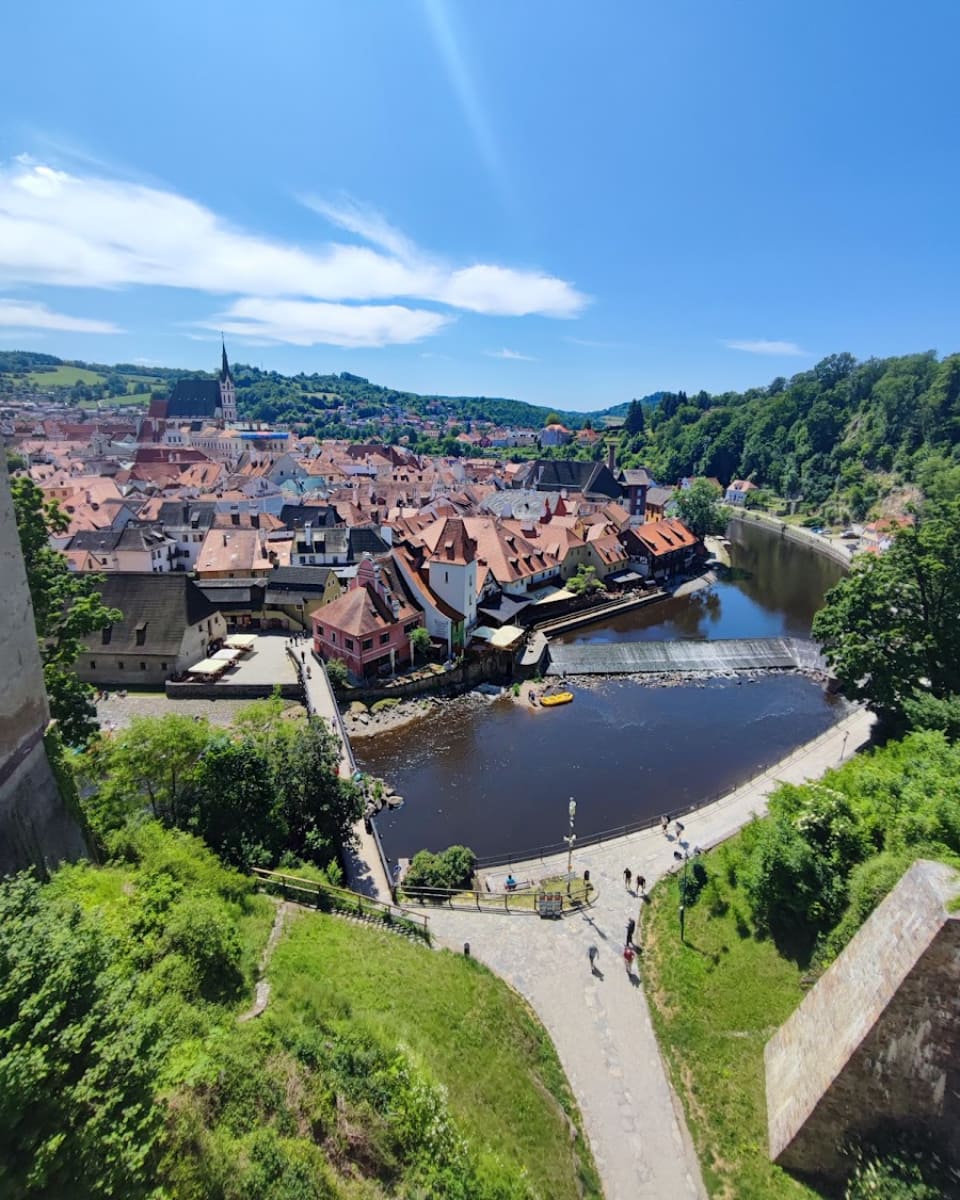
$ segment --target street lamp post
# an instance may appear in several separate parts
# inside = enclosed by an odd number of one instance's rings
[[[674,851],[674,857],[679,861],[682,857],[683,865],[683,871],[680,883],[681,902],[679,908],[680,930],[680,939],[682,944],[685,943],[685,916],[687,893],[688,865],[690,855],[688,850],[685,849],[681,851]]]
[[[568,805],[569,825],[570,833],[563,838],[568,847],[567,878],[567,894],[570,895],[571,891],[572,865],[572,853],[576,838],[574,827],[576,811],[576,801],[571,797]]]

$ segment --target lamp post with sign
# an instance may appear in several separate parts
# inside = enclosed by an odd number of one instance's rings
[[[577,805],[575,800],[571,797],[568,804],[569,826],[570,833],[563,838],[568,847],[567,878],[567,893],[569,897],[571,891],[572,871],[572,855],[573,849],[576,839],[576,835],[574,829],[575,818]]]

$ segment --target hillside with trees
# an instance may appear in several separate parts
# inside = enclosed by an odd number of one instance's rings
[[[918,483],[929,460],[942,455],[952,460],[960,446],[960,354],[940,359],[933,352],[859,362],[848,354],[830,355],[810,370],[743,393],[669,393],[645,413],[642,429],[624,431],[621,448],[625,464],[646,464],[660,481],[673,482],[685,476],[749,479],[785,502],[795,501],[802,511],[818,511],[828,520],[863,520],[875,505]]]

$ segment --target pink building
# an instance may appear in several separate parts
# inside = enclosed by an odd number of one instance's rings
[[[377,563],[367,556],[361,563],[346,593],[315,612],[312,617],[314,649],[325,660],[342,659],[353,677],[359,679],[392,672],[400,665],[411,661],[410,633],[423,624],[423,614],[411,604],[392,565]]]

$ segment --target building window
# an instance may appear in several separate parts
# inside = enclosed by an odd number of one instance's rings
[[[335,631],[331,631],[330,635],[330,639],[331,643],[335,645],[337,640],[336,633]]]
[[[354,648],[354,643],[353,639],[348,638],[344,640],[346,649],[352,651]]]
[[[413,630],[417,628],[419,623],[416,621],[411,621],[406,624],[404,628],[406,634],[408,635],[413,632]]]
[[[445,583],[449,583],[449,576],[448,571],[445,571]]]
[[[164,671],[168,670],[167,669],[167,664],[166,662],[162,662],[161,665],[161,669]]]
[[[317,637],[322,639],[324,636],[324,632],[322,626],[317,626],[315,632]]]
[[[118,660],[118,669],[123,670],[124,668],[124,663],[122,660]]]
[[[139,666],[140,670],[145,671],[146,669],[146,663],[142,661],[139,664]]]
[[[379,644],[384,645],[388,644],[390,640],[390,632],[386,632],[380,635]]]
[[[92,659],[90,660],[89,661],[89,667],[91,670],[96,669],[96,661]]]
[[[362,649],[365,651],[372,649],[372,638],[363,640],[362,645]]]

